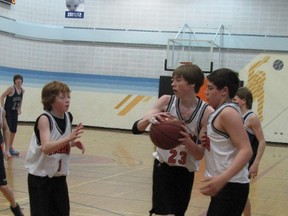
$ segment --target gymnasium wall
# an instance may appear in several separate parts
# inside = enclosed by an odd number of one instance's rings
[[[288,139],[288,126],[287,128],[288,116],[287,90],[288,70],[288,54],[278,54],[264,53],[258,55],[247,64],[239,73],[240,79],[244,81],[244,86],[248,87],[252,91],[253,97],[253,110],[258,114],[264,133],[266,140],[272,142],[287,143]]]
[[[254,38],[263,37],[274,35],[281,47],[281,42],[288,34],[287,15],[288,2],[280,0],[271,1],[261,0],[257,1],[237,0],[205,0],[201,1],[191,0],[164,1],[160,0],[96,0],[84,2],[84,19],[71,19],[65,18],[64,13],[66,9],[65,0],[37,1],[27,0],[18,2],[11,6],[0,3],[0,20],[16,20],[20,27],[10,32],[21,31],[26,37],[10,33],[0,27],[0,91],[3,92],[12,82],[13,75],[18,72],[24,75],[24,86],[26,90],[23,105],[23,112],[20,117],[20,121],[34,121],[37,115],[42,112],[42,106],[40,102],[41,89],[44,84],[55,79],[67,82],[72,89],[71,111],[75,117],[75,121],[81,121],[85,125],[111,128],[130,129],[133,122],[142,116],[152,105],[158,97],[159,76],[168,76],[172,73],[164,70],[164,61],[166,57],[166,48],[165,43],[157,44],[153,43],[164,39],[158,37],[157,32],[165,32],[174,35],[185,22],[194,28],[206,32],[215,31],[220,25],[224,25],[226,35],[243,35]],[[215,67],[227,67],[239,72],[248,65],[261,53],[286,54],[284,50],[272,50],[249,48],[249,44],[243,48],[243,41],[238,40],[221,51],[221,61],[217,63]],[[61,30],[57,37],[72,39],[64,41],[54,39],[53,31],[44,32],[46,40],[28,37],[42,33],[31,30],[36,28],[53,29],[63,28],[64,26],[81,30],[84,39],[89,36],[89,29],[104,29],[110,32],[98,41],[73,41],[74,35],[61,35]],[[155,37],[148,38],[144,36],[136,39],[131,31],[136,32],[155,32]],[[273,135],[270,141],[282,141]],[[271,130],[267,128],[264,133],[269,135]],[[264,115],[271,116],[268,109]],[[123,43],[112,43],[121,39]],[[127,37],[121,38],[123,31]],[[141,44],[142,39],[145,43]]]

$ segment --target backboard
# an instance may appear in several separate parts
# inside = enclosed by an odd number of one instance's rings
[[[222,25],[216,29],[207,29],[203,31],[199,30],[199,31],[192,30],[191,26],[184,24],[181,28],[176,35],[174,39],[168,39],[167,50],[167,56],[164,63],[164,69],[167,71],[173,71],[177,67],[182,64],[196,64],[201,68],[203,72],[209,73],[213,71],[214,66],[220,65],[221,49],[223,41],[224,26]]]
[[[198,65],[204,72],[212,72],[213,68],[213,61],[220,59],[214,53],[215,44],[211,40],[179,39],[169,39],[167,47],[167,57],[165,61],[165,65],[164,67],[166,71],[173,71],[178,65],[190,63]]]

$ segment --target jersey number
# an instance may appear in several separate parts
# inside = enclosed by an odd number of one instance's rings
[[[168,163],[172,164],[176,164],[176,162],[179,162],[177,163],[183,165],[187,164],[186,163],[187,157],[187,152],[183,151],[179,152],[180,158],[179,160],[178,158],[178,161],[176,159],[178,153],[175,149],[171,149],[170,151],[171,155],[168,159]]]

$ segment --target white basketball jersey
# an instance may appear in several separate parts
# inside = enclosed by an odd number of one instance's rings
[[[228,134],[222,132],[216,129],[213,125],[215,119],[223,109],[227,107],[231,107],[235,109],[241,117],[239,105],[235,103],[225,103],[212,113],[210,115],[208,121],[207,130],[207,134],[210,140],[210,148],[205,150],[206,167],[205,176],[211,177],[219,175],[223,173],[231,164],[234,160],[237,154],[238,150],[233,144]],[[230,182],[245,183],[249,183],[248,174],[248,162],[245,167],[233,177],[228,181]]]
[[[53,153],[48,155],[44,153],[41,149],[41,143],[39,146],[36,136],[34,132],[33,134],[27,154],[25,167],[28,172],[33,175],[40,176],[49,176],[50,178],[54,176],[68,176],[68,162],[70,154],[70,144],[67,143],[67,145]],[[66,125],[65,131],[62,135],[59,130],[56,122],[53,116],[49,112],[45,112],[46,115],[48,115],[51,121],[52,127],[50,140],[54,141],[67,136],[71,133],[72,128],[70,118],[68,113],[65,113]]]
[[[152,155],[162,163],[164,162],[171,166],[178,166],[187,168],[191,172],[195,171],[199,169],[199,163],[187,150],[185,145],[181,145],[169,150],[165,150],[157,147],[155,152]],[[189,119],[185,121],[188,130],[193,138],[197,142],[199,137],[199,133],[201,128],[201,122],[204,112],[208,105],[199,98],[198,103],[195,109]],[[168,105],[167,112],[181,120],[183,120],[179,109],[179,99],[174,95],[172,95],[170,101]]]

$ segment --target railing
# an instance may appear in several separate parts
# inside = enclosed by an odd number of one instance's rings
[[[179,31],[146,30],[144,29],[121,29],[101,28],[97,28],[81,26],[77,27],[35,24],[23,22],[2,16],[0,16],[0,34],[5,34],[10,36],[32,40],[42,41],[69,42],[69,41],[81,43],[91,43],[95,44],[100,43],[112,43],[138,45],[163,46],[167,47],[167,40],[176,37]],[[214,44],[218,45],[222,48],[233,49],[245,49],[269,51],[276,51],[287,52],[288,48],[288,36],[284,35],[272,35],[250,34],[243,34],[223,33],[222,31],[223,27],[220,26],[218,34],[204,30],[205,31],[192,31],[191,35],[194,39],[196,38],[202,40],[212,40]],[[220,43],[218,39],[221,34],[222,42]],[[185,26],[188,31],[190,27]],[[188,32],[185,30],[187,35]]]

